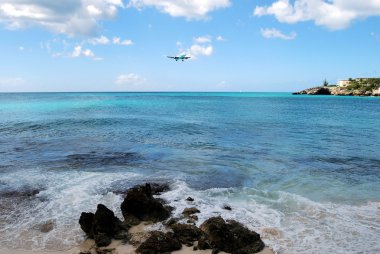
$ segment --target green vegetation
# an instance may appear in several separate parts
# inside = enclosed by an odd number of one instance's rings
[[[367,91],[371,91],[380,87],[380,78],[376,78],[354,79],[349,78],[350,83],[347,87],[347,89],[351,91],[354,90]]]

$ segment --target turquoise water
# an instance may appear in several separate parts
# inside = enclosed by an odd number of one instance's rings
[[[78,243],[83,237],[77,224],[80,212],[93,210],[97,202],[103,202],[117,210],[122,198],[114,193],[144,181],[163,181],[171,183],[173,190],[164,195],[168,202],[181,208],[188,205],[183,199],[190,195],[196,197],[195,205],[201,208],[204,217],[216,214],[240,220],[261,233],[265,242],[273,246],[278,253],[303,253],[306,248],[311,253],[356,253],[380,250],[377,239],[380,234],[380,98],[316,96],[296,96],[286,93],[33,93],[29,94],[0,94],[0,194],[29,189],[38,189],[37,198],[23,199],[14,210],[22,220],[15,221],[4,215],[0,218],[0,246],[12,248],[28,248],[41,249],[68,248]],[[35,225],[49,219],[56,220],[56,227],[48,236],[32,232]],[[226,203],[233,207],[232,213],[219,208]],[[277,230],[279,235],[269,233],[268,227]],[[8,194],[1,202],[11,202]],[[362,244],[358,251],[358,243]]]

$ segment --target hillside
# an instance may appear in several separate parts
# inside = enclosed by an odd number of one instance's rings
[[[309,88],[298,92],[292,93],[296,95],[300,94],[315,95],[326,95],[349,96],[380,96],[380,78],[358,78],[356,79],[351,79],[341,82],[344,84],[336,85],[328,85]]]

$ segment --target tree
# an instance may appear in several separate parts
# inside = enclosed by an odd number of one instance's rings
[[[326,79],[325,79],[323,83],[323,86],[328,86],[329,84]]]

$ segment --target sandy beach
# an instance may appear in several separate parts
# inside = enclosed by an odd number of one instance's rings
[[[0,249],[0,254],[66,254],[78,254],[82,253],[91,254],[103,253],[118,254],[134,254],[137,247],[142,241],[146,240],[147,236],[149,235],[149,231],[147,229],[147,224],[141,222],[140,224],[129,229],[129,233],[131,236],[130,243],[123,244],[123,242],[119,240],[113,240],[109,246],[97,248],[94,240],[88,239],[78,246],[68,250],[53,251],[33,250],[22,250]],[[194,251],[192,247],[188,247],[183,245],[181,250],[175,251],[171,253],[176,254],[209,254],[213,253],[211,249],[205,250],[198,250]],[[270,247],[266,247],[260,252],[257,254],[276,254]],[[220,252],[221,254],[225,254],[225,252]]]

